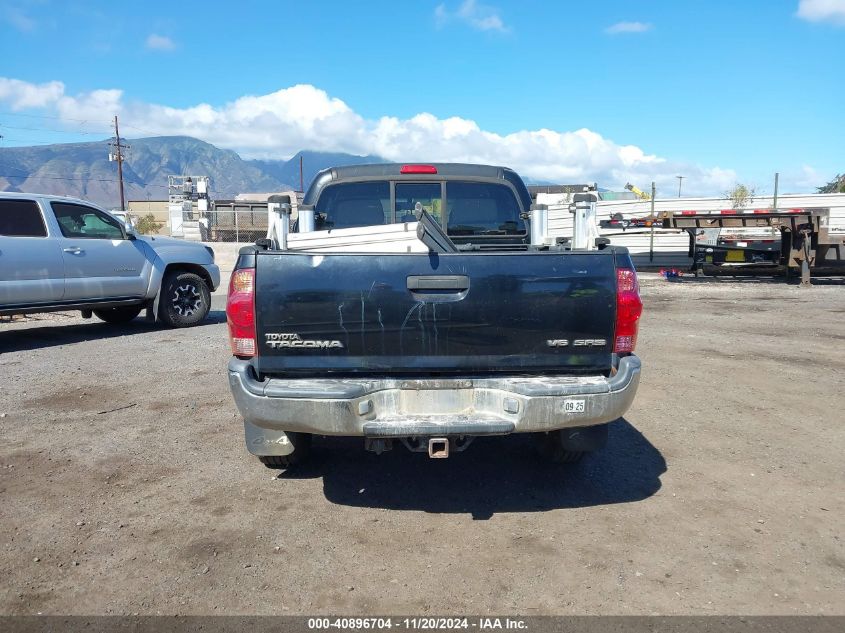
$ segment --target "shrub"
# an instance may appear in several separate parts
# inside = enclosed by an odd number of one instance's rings
[[[154,215],[151,213],[147,215],[140,217],[135,226],[137,231],[142,234],[155,234],[164,226],[164,222],[157,222]]]

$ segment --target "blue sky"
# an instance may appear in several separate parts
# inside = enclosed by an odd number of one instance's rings
[[[845,170],[845,89],[841,75],[845,49],[845,0],[637,1],[556,2],[488,0],[333,2],[52,2],[48,0],[0,0],[0,122],[1,146],[99,139],[108,130],[110,117],[118,113],[127,136],[187,133],[250,157],[287,157],[302,148],[381,154],[397,160],[476,160],[510,165],[532,177],[567,182],[597,179],[602,186],[617,187],[632,179],[644,189],[653,178],[668,193],[683,173],[689,193],[718,193],[737,180],[769,191],[774,171],[781,171],[784,189],[809,191]]]

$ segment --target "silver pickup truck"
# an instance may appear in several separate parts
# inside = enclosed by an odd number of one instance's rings
[[[132,321],[146,307],[156,317],[171,327],[187,327],[198,323],[206,317],[210,308],[210,294],[219,285],[220,275],[212,249],[203,245],[170,238],[137,235],[112,215],[88,202],[66,197],[16,193],[0,193],[0,315],[69,310],[81,310],[84,317],[96,316],[110,324]]]

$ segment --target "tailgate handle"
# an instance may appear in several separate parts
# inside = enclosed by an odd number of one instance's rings
[[[407,276],[407,288],[412,291],[424,290],[427,291],[453,291],[460,292],[468,289],[470,284],[469,277],[464,275],[428,275],[424,276]]]

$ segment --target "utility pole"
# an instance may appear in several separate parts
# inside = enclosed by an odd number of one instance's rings
[[[300,166],[299,164],[300,172],[300,192],[304,192],[303,166],[303,157],[304,156],[300,155]]]
[[[681,196],[681,192],[682,180],[686,177],[684,176],[676,176],[676,177],[679,181],[678,198],[682,197]]]
[[[649,261],[653,263],[654,255],[654,232],[656,219],[655,214],[655,208],[656,186],[654,181],[652,181],[651,188],[651,194],[650,207],[651,205],[650,215],[651,219],[650,234]]]
[[[778,206],[778,189],[779,173],[776,172],[775,175],[774,186],[773,203],[772,208],[777,210]]]
[[[122,165],[124,158],[122,150],[131,148],[130,146],[122,144],[119,134],[118,119],[116,114],[114,118],[115,141],[109,144],[115,148],[115,152],[109,154],[109,159],[117,162],[119,182],[120,202],[120,209],[125,212],[125,201]]]

